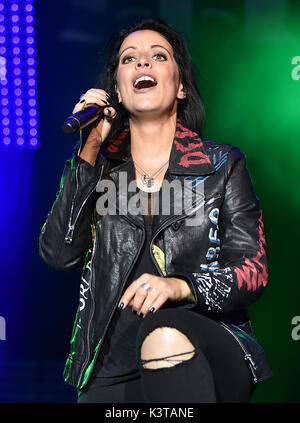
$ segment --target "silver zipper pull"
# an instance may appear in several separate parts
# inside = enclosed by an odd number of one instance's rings
[[[74,226],[68,226],[68,230],[66,235],[65,238],[65,243],[70,245],[70,243],[71,245],[73,240]]]

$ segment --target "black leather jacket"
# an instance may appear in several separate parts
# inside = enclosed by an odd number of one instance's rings
[[[178,121],[165,180],[170,182],[174,181],[194,199],[179,212],[171,208],[168,213],[155,216],[150,254],[161,276],[175,276],[183,278],[189,283],[195,298],[195,303],[179,305],[207,315],[216,320],[235,337],[243,350],[256,383],[272,375],[263,352],[254,335],[245,308],[259,299],[266,285],[268,278],[262,215],[245,163],[245,157],[239,149],[231,145],[210,141],[202,141],[198,135],[183,127]],[[117,139],[103,143],[95,166],[91,166],[76,154],[66,163],[56,200],[41,231],[40,240],[40,255],[48,265],[62,271],[72,271],[84,260],[80,290],[80,299],[71,339],[71,350],[65,366],[64,375],[66,381],[79,389],[87,385],[102,342],[122,294],[124,286],[139,255],[145,238],[144,220],[141,213],[134,213],[128,205],[136,192],[120,192],[120,178],[126,175],[128,183],[135,180],[134,166],[130,153],[130,133],[126,129]],[[99,214],[101,198],[115,212]],[[115,196],[108,195],[103,188],[103,181],[108,182],[115,188]],[[173,198],[173,204],[180,202],[178,188]]]

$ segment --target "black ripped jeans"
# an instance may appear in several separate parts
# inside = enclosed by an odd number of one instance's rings
[[[137,339],[137,348],[138,354],[145,339],[157,328],[167,327],[176,329],[186,336],[195,349],[192,357],[181,361],[171,367],[151,368],[145,368],[141,361],[140,370],[140,378],[115,385],[91,389],[81,394],[78,399],[79,403],[91,402],[106,403],[204,403],[227,402],[249,402],[255,387],[251,373],[242,351],[236,340],[223,328],[215,321],[185,308],[167,308],[156,311],[153,315],[149,313],[141,324]]]

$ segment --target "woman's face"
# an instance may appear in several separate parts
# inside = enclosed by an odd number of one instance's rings
[[[119,56],[119,63],[117,73],[117,90],[119,98],[131,116],[140,116],[141,113],[147,113],[153,116],[157,114],[158,116],[164,113],[173,114],[177,109],[177,100],[186,97],[180,80],[178,67],[174,57],[172,47],[166,39],[159,33],[151,30],[143,30],[134,32],[127,36],[120,47]]]

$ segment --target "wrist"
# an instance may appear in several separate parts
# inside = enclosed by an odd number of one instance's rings
[[[79,153],[78,151],[78,156],[82,159],[89,163],[93,166],[95,165],[97,157],[99,153],[100,149],[100,145],[86,144],[85,144],[83,148]]]
[[[176,282],[178,286],[178,300],[186,300],[190,302],[195,302],[195,298],[191,289],[189,285],[185,280],[177,278],[173,278]]]

